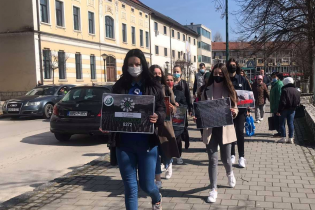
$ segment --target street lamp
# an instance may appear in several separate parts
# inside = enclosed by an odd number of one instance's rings
[[[104,63],[104,79],[106,83],[107,78],[105,76],[106,67],[106,63],[107,53],[106,55],[105,53],[101,55],[103,59]]]
[[[167,61],[165,62],[166,66],[166,70],[165,73],[168,74],[169,68],[169,61]]]

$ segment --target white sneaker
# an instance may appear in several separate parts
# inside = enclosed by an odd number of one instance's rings
[[[161,198],[160,202],[156,204],[152,204],[152,210],[162,210],[162,196],[160,193]]]
[[[257,120],[254,122],[259,124],[260,122],[261,121]]]
[[[239,163],[239,167],[244,168],[246,167],[246,163],[245,165],[246,159],[243,157],[241,157],[238,162]]]
[[[165,178],[168,179],[170,179],[172,176],[172,163],[171,163],[168,168],[168,169],[165,174]]]
[[[217,193],[216,189],[212,189],[209,193],[209,195],[207,199],[207,202],[210,203],[215,203],[217,198],[218,193]]]
[[[155,182],[159,190],[160,189],[162,188],[162,181],[157,181]]]
[[[179,158],[177,158],[177,164],[183,164],[183,161],[181,157]]]
[[[161,164],[161,170],[162,172],[166,171],[164,164]]]
[[[234,188],[236,184],[236,180],[233,172],[231,172],[231,174],[227,176],[228,178],[228,183],[229,187]]]
[[[292,144],[294,143],[294,139],[293,138],[289,138],[287,142],[287,143]]]
[[[231,159],[232,164],[235,164],[235,159],[236,161],[234,154],[233,156],[232,154]]]
[[[278,141],[276,142],[278,143],[287,143],[287,141],[285,137],[283,137]]]
[[[260,121],[263,121],[264,119],[265,118],[260,118]]]

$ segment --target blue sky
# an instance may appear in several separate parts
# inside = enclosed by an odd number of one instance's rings
[[[184,25],[189,24],[192,22],[196,24],[200,23],[211,29],[212,33],[212,38],[216,32],[220,32],[224,42],[225,40],[225,18],[221,20],[221,13],[216,10],[215,5],[213,0],[141,0],[141,2],[154,9]],[[231,13],[235,12],[238,8],[234,0],[229,0],[229,19],[230,29],[229,40],[236,40],[239,36],[233,32],[234,25],[236,25],[235,17]]]

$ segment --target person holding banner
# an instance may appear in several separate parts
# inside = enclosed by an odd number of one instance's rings
[[[178,89],[182,91],[183,92],[186,99],[186,103],[188,107],[188,112],[192,117],[192,112],[193,108],[190,91],[188,83],[185,80],[181,79],[182,74],[182,70],[180,66],[179,65],[175,65],[173,69],[174,75],[173,73],[174,79],[174,85],[176,88],[174,89]],[[186,125],[184,131],[182,135],[182,138],[185,142],[185,149],[188,149],[190,144],[189,141],[188,125],[188,121],[186,119]]]
[[[233,188],[236,184],[236,180],[233,171],[231,159],[231,143],[237,140],[235,129],[233,124],[226,126],[211,128],[204,129],[203,134],[203,141],[206,145],[209,161],[209,168],[210,188],[211,190],[206,202],[215,203],[218,195],[217,190],[217,178],[218,156],[218,144],[220,147],[221,159],[225,168],[228,179],[228,185]],[[224,98],[230,97],[231,103],[231,113],[234,119],[238,116],[237,99],[237,95],[230,79],[228,71],[224,64],[220,63],[220,64],[215,65],[209,79],[207,86],[201,96],[202,101],[219,99]]]
[[[112,133],[111,144],[116,147],[116,154],[119,168],[124,185],[125,191],[125,205],[127,210],[138,210],[138,188],[137,175],[138,173],[140,188],[152,198],[152,209],[156,210],[161,209],[162,197],[154,181],[157,157],[158,151],[157,153],[158,138],[156,134],[126,133]],[[149,70],[146,59],[142,51],[138,49],[133,49],[128,52],[124,60],[124,63],[122,69],[123,73],[120,79],[115,84],[112,89],[114,94],[148,95],[152,95],[155,96],[155,113],[149,117],[150,122],[155,124],[156,126],[163,125],[165,117],[165,105],[161,86],[154,78],[153,74]]]
[[[245,108],[241,108],[240,107],[238,116],[234,119],[234,124],[237,137],[237,144],[239,156],[239,167],[244,168],[246,167],[246,163],[244,147],[244,135],[245,121],[247,113],[247,109]],[[232,58],[228,61],[227,68],[230,75],[230,79],[236,91],[237,90],[243,90],[252,91],[251,87],[248,81],[243,77],[237,74],[236,73],[237,69],[239,72],[240,68],[238,64],[235,59]],[[236,163],[235,162],[235,145],[236,145],[235,141],[232,145],[231,154],[232,164]]]
[[[176,103],[175,103],[177,107],[183,106],[187,106],[187,101],[183,91],[180,86],[174,87],[174,80],[173,75],[169,74],[167,74],[166,77],[166,82],[167,86],[171,88],[173,90],[175,97]],[[181,157],[182,153],[182,134],[184,133],[185,129],[185,127],[173,126],[176,138],[178,148],[179,152],[179,158],[177,158],[177,164],[183,164],[183,161]],[[187,118],[186,121],[187,123]]]
[[[155,176],[157,188],[162,188],[161,173],[162,173],[161,166],[161,162],[163,162],[165,166],[166,171],[165,175],[166,179],[170,179],[172,175],[172,164],[173,160],[172,157],[179,157],[179,153],[177,147],[175,136],[171,120],[171,115],[176,112],[175,99],[172,89],[167,86],[165,81],[165,77],[163,72],[160,66],[156,65],[151,65],[150,70],[156,79],[162,86],[162,91],[164,95],[168,100],[168,106],[170,114],[169,119],[164,121],[164,126],[159,126],[158,130],[158,134],[160,141],[159,147],[158,148],[158,152]],[[161,156],[161,160],[160,157],[158,157]]]

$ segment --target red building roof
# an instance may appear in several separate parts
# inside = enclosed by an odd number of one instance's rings
[[[232,50],[241,50],[248,49],[252,48],[251,44],[248,42],[229,42],[229,49]],[[224,51],[226,48],[226,42],[212,42],[212,50],[217,51]]]

